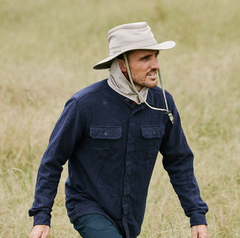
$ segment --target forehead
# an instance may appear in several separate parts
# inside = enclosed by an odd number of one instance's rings
[[[134,51],[130,51],[128,54],[129,57],[133,58],[137,58],[140,57],[138,58],[144,57],[149,55],[149,56],[157,54],[159,51],[157,50],[132,50]]]

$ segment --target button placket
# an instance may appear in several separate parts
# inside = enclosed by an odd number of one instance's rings
[[[132,166],[132,158],[131,160],[134,145],[133,134],[135,124],[134,123],[132,115],[131,116],[129,120],[128,136],[127,147],[127,151],[125,163],[125,170],[124,181],[123,200],[123,215],[126,216],[127,216],[129,209],[129,202],[130,186],[129,179],[131,174]]]

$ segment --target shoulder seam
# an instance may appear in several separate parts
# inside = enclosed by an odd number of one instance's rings
[[[83,95],[80,95],[79,98],[76,98],[74,94],[72,97],[72,98],[76,100],[77,101],[78,101],[84,98],[85,97],[90,95],[101,91],[106,89],[108,86],[108,85],[105,86],[98,89],[92,90],[87,93],[83,93]],[[81,89],[83,90],[86,88]]]

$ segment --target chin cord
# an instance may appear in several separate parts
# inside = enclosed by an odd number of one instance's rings
[[[138,96],[140,98],[141,98],[148,107],[154,110],[163,111],[165,111],[167,115],[168,115],[170,120],[173,125],[174,123],[174,118],[172,114],[169,110],[166,97],[164,88],[163,87],[163,83],[160,72],[160,69],[158,69],[158,75],[160,83],[160,85],[162,89],[164,99],[166,107],[166,109],[156,108],[149,105],[141,96],[135,86],[132,78],[131,74],[127,57],[125,53],[123,55],[126,63],[127,69],[131,84],[132,84],[133,88],[133,89]]]

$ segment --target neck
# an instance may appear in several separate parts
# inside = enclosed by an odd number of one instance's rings
[[[133,83],[138,92],[140,92],[143,87],[144,86],[139,85],[134,82]],[[123,72],[122,70],[122,73],[125,77],[130,84],[131,82],[129,76],[127,72]]]

